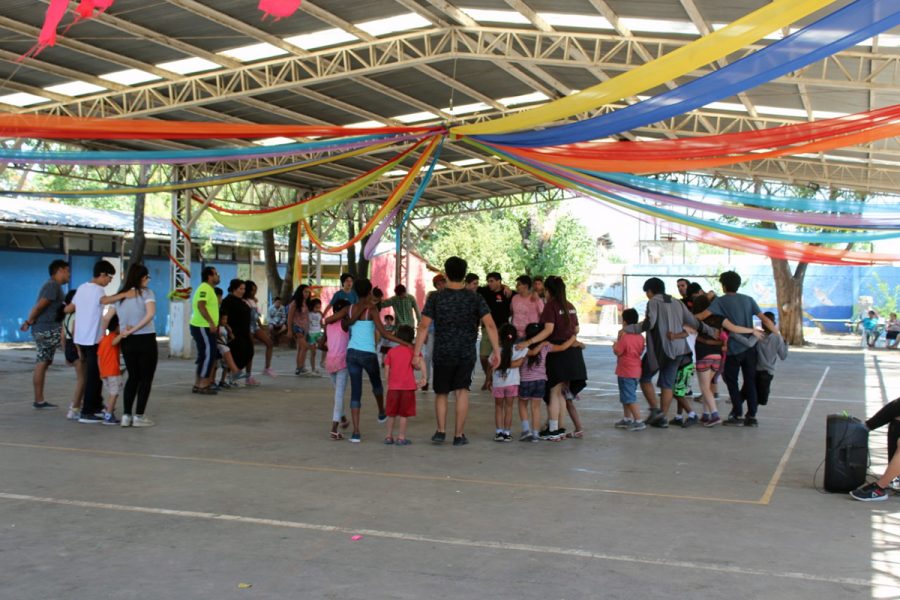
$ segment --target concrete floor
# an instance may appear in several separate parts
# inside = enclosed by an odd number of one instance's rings
[[[362,445],[328,440],[332,391],[328,380],[294,377],[290,350],[276,353],[277,379],[264,378],[263,386],[206,397],[190,394],[192,365],[183,361],[162,361],[148,412],[158,427],[126,430],[65,421],[64,411],[38,412],[30,409],[31,350],[0,349],[0,599],[132,598],[461,598],[490,596],[501,598],[785,598],[896,597],[900,591],[900,498],[869,505],[819,492],[826,415],[844,410],[862,417],[898,394],[900,353],[843,348],[793,350],[777,376],[770,405],[762,410],[759,429],[697,427],[629,433],[611,427],[620,414],[609,343],[598,341],[586,351],[591,381],[579,404],[588,432],[584,439],[553,443],[494,443],[492,401],[484,392],[474,393],[466,448],[434,447],[427,441],[434,428],[431,393],[419,393],[419,417],[412,421],[410,448],[383,446],[370,393],[364,396]],[[48,377],[48,399],[65,406],[74,374],[66,367],[53,367]],[[873,434],[873,471],[883,466],[884,434]]]

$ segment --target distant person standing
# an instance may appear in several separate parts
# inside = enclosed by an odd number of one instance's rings
[[[396,326],[408,325],[414,329],[421,317],[419,309],[415,298],[408,293],[407,288],[401,284],[394,288],[395,295],[391,298],[381,303],[381,308],[393,308],[395,314]]]
[[[41,287],[35,304],[20,329],[24,332],[31,328],[37,351],[36,362],[33,374],[33,385],[34,393],[33,408],[39,410],[56,409],[57,405],[47,402],[44,397],[44,389],[46,373],[54,358],[56,350],[61,345],[62,312],[65,295],[61,287],[70,282],[70,265],[65,261],[59,259],[51,262],[48,269],[50,277]]]
[[[146,266],[139,264],[132,264],[128,269],[122,291],[136,290],[136,296],[121,301],[115,306],[121,328],[120,339],[121,352],[127,369],[128,377],[124,387],[121,427],[146,427],[154,425],[153,421],[144,416],[158,362],[158,348],[154,320],[156,312],[156,301],[155,294],[149,287],[151,277]],[[137,409],[133,409],[137,399]]]
[[[502,278],[499,272],[491,272],[486,275],[487,285],[477,289],[477,293],[484,299],[490,311],[494,324],[498,330],[505,323],[510,323],[511,313],[511,301],[512,291],[502,283]],[[479,350],[480,362],[485,375],[485,381],[481,390],[490,389],[492,384],[492,367],[489,361],[492,349],[490,340],[487,334],[486,325],[481,326],[481,340]]]
[[[219,306],[215,292],[215,286],[219,284],[220,278],[216,268],[211,266],[205,266],[201,273],[202,282],[194,293],[192,301],[192,314],[190,322],[190,330],[198,351],[195,382],[192,392],[211,396],[217,394],[216,390],[212,388],[213,369],[217,355],[217,349],[216,342],[218,334],[219,320]]]

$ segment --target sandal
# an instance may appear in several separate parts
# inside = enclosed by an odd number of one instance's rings
[[[578,430],[577,431],[566,433],[566,437],[570,439],[576,438],[574,439],[579,439],[583,438],[584,432],[583,430]]]
[[[339,432],[335,431],[331,431],[333,432],[330,432],[330,438],[333,440],[337,441],[342,440],[344,439],[343,435]]]
[[[202,395],[217,395],[218,393],[216,390],[208,386],[209,387],[198,387],[195,393]]]
[[[413,443],[409,440],[404,438],[398,438],[395,443],[399,446],[407,446],[412,444]]]
[[[390,436],[386,436],[384,439],[383,443],[387,445],[391,445],[395,443],[394,438]]]

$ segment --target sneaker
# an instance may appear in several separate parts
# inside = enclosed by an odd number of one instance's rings
[[[349,441],[352,443],[360,443],[361,441],[361,437],[360,433],[353,433],[351,436]]]
[[[860,487],[848,493],[853,499],[866,502],[885,501],[889,498],[886,490],[878,486],[877,483],[871,483]]]
[[[95,415],[89,415],[91,414],[86,415],[82,414],[78,420],[79,423],[88,424],[95,424],[103,422],[103,417],[99,417]]]
[[[504,431],[503,436],[503,441],[506,442],[511,442],[512,440],[512,435],[509,433],[505,433]]]
[[[131,415],[123,414],[123,416],[121,420],[121,426],[124,427],[128,427],[132,426],[132,417]]]
[[[57,405],[45,401],[40,403],[35,402],[34,401],[32,405],[34,410],[50,410],[59,408]]]
[[[102,425],[119,425],[120,421],[116,418],[114,413],[106,413],[102,420]]]
[[[558,429],[548,433],[548,436],[545,438],[549,441],[562,441],[565,437],[565,431],[562,429]]]
[[[716,415],[714,416],[710,416],[709,420],[703,424],[705,428],[706,427],[713,427],[717,425],[722,424],[723,422],[720,416]]]
[[[678,415],[672,419],[671,424],[679,426],[684,427],[684,425],[685,419],[680,415]]]
[[[265,368],[263,371],[264,374],[270,377],[275,378],[278,376],[272,368]]]
[[[383,412],[378,414],[377,421],[379,424],[383,424],[387,422],[387,415]]]
[[[505,437],[503,433],[501,432],[496,432],[494,438],[492,439],[496,442],[501,442],[505,441]]]
[[[744,418],[744,426],[747,427],[758,427],[758,422],[757,418],[748,416]]]
[[[647,427],[645,423],[641,421],[633,421],[629,427],[628,431],[644,431]]]
[[[900,491],[900,477],[897,477],[892,480],[890,484],[890,488],[895,491]]]
[[[453,446],[461,446],[466,445],[469,443],[467,438],[464,433],[460,436],[454,437],[453,442]]]
[[[705,414],[700,418],[700,423],[705,425],[710,420],[710,416],[711,415]]]
[[[135,415],[133,418],[132,425],[135,427],[150,427],[155,425],[155,422],[148,418],[147,418],[142,415]]]
[[[80,417],[80,409],[77,409],[69,408],[67,412],[66,417],[68,420],[78,420]]]
[[[295,370],[295,375],[301,376],[305,376],[309,372],[304,368],[299,368]]]
[[[624,429],[629,429],[634,422],[633,420],[624,418],[615,423],[615,428]]]
[[[249,386],[260,386],[260,382],[252,376],[249,376],[246,381],[246,385]]]
[[[729,414],[729,415],[722,423],[723,425],[732,426],[744,426],[744,421],[742,417],[733,414]]]
[[[534,437],[532,432],[530,431],[523,431],[520,436],[519,440],[520,442],[524,442],[531,441]]]
[[[663,413],[658,409],[651,409],[649,416],[644,420],[647,425],[653,426],[654,422],[658,421],[664,417]]]
[[[540,442],[541,440],[540,436],[539,436],[538,432],[532,432],[531,442],[534,443]]]
[[[682,428],[687,428],[696,424],[700,421],[699,420],[697,416],[696,416],[685,418],[682,424]]]
[[[436,431],[431,438],[432,443],[437,444],[443,444],[446,440],[446,433],[444,432]]]
[[[660,414],[655,420],[647,422],[651,427],[660,428],[668,428],[669,424],[668,419]]]
[[[552,432],[548,429],[550,428],[545,428],[539,432],[539,439],[544,440],[549,440]]]

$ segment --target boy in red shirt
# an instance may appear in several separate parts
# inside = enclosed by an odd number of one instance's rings
[[[627,309],[622,313],[623,327],[619,332],[617,341],[613,345],[613,351],[617,357],[617,364],[615,372],[617,376],[620,400],[623,406],[624,417],[614,425],[618,428],[639,431],[646,429],[646,425],[641,421],[640,409],[636,396],[636,390],[641,373],[641,358],[644,348],[644,340],[638,324],[639,316],[635,309]]]
[[[120,361],[120,341],[118,317],[114,314],[108,323],[106,335],[100,340],[98,348],[98,359],[100,375],[108,397],[106,407],[103,413],[102,425],[115,425],[120,423],[115,416],[115,406],[122,389],[122,381]]]
[[[388,389],[386,401],[387,431],[384,443],[405,446],[411,443],[406,437],[408,417],[416,416],[416,390],[428,382],[424,380],[417,382],[413,369],[413,348],[405,345],[399,345],[390,349],[384,360],[384,365],[388,382]],[[405,342],[413,344],[415,336],[415,331],[410,325],[400,325],[395,335]],[[399,431],[396,441],[393,436],[395,418],[399,417]]]

